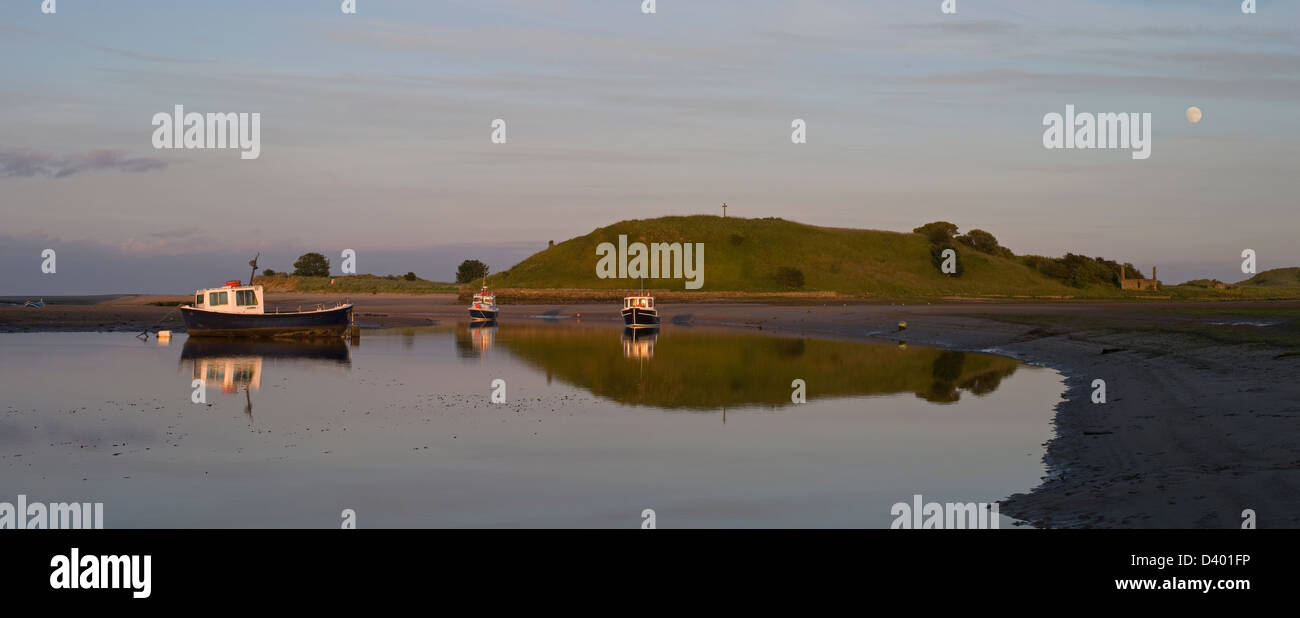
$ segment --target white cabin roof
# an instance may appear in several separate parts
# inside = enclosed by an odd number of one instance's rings
[[[195,292],[194,302],[190,305],[191,308],[224,313],[259,314],[264,313],[264,302],[263,285],[227,285],[219,287],[200,289]]]
[[[255,290],[260,295],[264,286],[258,285],[242,285],[238,286],[223,286],[196,290],[195,294],[214,292],[240,290]]]

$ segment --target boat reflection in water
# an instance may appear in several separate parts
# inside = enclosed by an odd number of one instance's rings
[[[242,339],[221,339],[187,338],[181,352],[181,365],[189,365],[193,379],[201,380],[205,386],[219,388],[223,394],[235,394],[241,390],[245,391],[246,401],[245,412],[251,416],[252,408],[250,391],[260,389],[264,365],[276,365],[282,363],[306,363],[349,370],[351,366],[351,351],[341,339],[336,338],[312,340]]]
[[[659,330],[655,328],[636,328],[624,327],[622,339],[624,357],[628,359],[647,360],[653,358],[654,354],[655,343],[659,335]]]
[[[493,346],[498,332],[498,324],[494,319],[485,321],[473,321],[467,324],[461,324],[457,325],[455,340],[458,357],[466,359],[483,358]]]

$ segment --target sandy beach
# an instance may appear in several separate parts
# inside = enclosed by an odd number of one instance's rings
[[[862,341],[900,341],[957,350],[996,352],[1057,369],[1067,378],[1067,389],[1055,412],[1055,438],[1046,446],[1047,473],[1040,486],[1002,501],[1001,512],[1040,527],[1147,528],[1239,528],[1245,508],[1255,510],[1259,527],[1300,527],[1300,444],[1295,439],[1300,411],[1300,354],[1286,344],[1199,336],[1195,330],[1214,324],[1216,319],[1196,311],[1206,304],[1082,303],[1001,303],[780,305],[749,303],[660,304],[665,329],[716,326]],[[0,306],[0,332],[184,330],[170,303],[183,302],[186,297],[133,295],[91,304],[66,304],[48,297],[45,309]],[[463,304],[452,295],[377,294],[355,299],[357,321],[364,328],[412,326],[464,319]],[[618,306],[605,304],[502,306],[502,322],[560,316],[587,321],[618,321]],[[1215,303],[1212,310],[1296,311],[1300,302]],[[267,304],[288,307],[334,301],[332,296],[272,295]],[[1093,379],[1105,379],[1108,402],[1094,405],[1090,398]],[[1226,329],[1268,329],[1266,323],[1227,323]],[[1169,325],[1187,325],[1189,334],[1168,331]]]

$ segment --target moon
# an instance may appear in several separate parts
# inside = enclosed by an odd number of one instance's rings
[[[1186,114],[1187,121],[1193,124],[1199,123],[1202,118],[1202,112],[1200,108],[1196,106],[1187,107]]]

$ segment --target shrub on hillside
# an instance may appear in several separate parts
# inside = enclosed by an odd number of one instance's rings
[[[970,247],[975,250],[986,254],[1004,257],[1013,257],[1013,252],[1009,249],[1000,245],[995,237],[990,233],[984,230],[974,229],[961,236],[957,236],[955,240]]]
[[[774,275],[775,280],[782,288],[789,289],[802,289],[805,283],[804,275],[800,269],[792,267],[780,267]]]
[[[1234,285],[1225,283],[1216,279],[1197,279],[1184,282],[1182,285],[1211,289],[1231,289],[1235,287]]]
[[[945,242],[931,244],[930,253],[933,266],[946,276],[950,276],[961,277],[964,273],[964,264],[961,256],[961,252],[957,247],[950,243]],[[944,259],[943,252],[947,249],[952,249],[955,255],[954,259],[955,263],[955,272],[951,273],[943,273],[943,265]]]
[[[1092,258],[1077,254],[1067,253],[1063,258],[1052,258],[1041,256],[1025,256],[1021,258],[1022,263],[1048,276],[1061,281],[1073,287],[1084,288],[1093,285],[1107,285],[1118,286],[1120,269],[1124,267],[1127,278],[1143,278],[1141,272],[1129,264],[1121,265],[1117,262],[1098,257]]]

